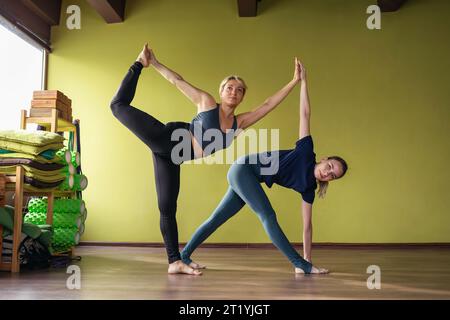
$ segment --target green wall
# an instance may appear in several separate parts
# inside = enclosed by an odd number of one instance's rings
[[[299,56],[307,67],[312,111],[312,132],[317,156],[337,154],[347,159],[350,167],[347,177],[331,184],[325,200],[316,199],[313,214],[314,242],[355,243],[450,242],[450,202],[446,183],[449,177],[450,61],[450,45],[448,41],[450,2],[442,0],[409,1],[399,12],[382,14],[381,30],[368,30],[366,8],[375,1],[346,0],[260,1],[257,18],[238,18],[235,0],[156,1],[128,0],[125,23],[108,25],[85,1],[64,1],[61,25],[52,29],[53,51],[49,58],[48,89],[60,89],[73,100],[74,116],[81,119],[82,167],[90,182],[84,194],[89,214],[83,241],[140,242],[161,242],[151,152],[111,115],[109,103],[128,68],[147,40],[160,61],[178,72],[195,85],[218,96],[218,84],[228,74],[240,74],[250,87],[238,112],[249,111],[289,81],[293,73],[293,56]],[[226,174],[229,165],[183,165],[178,209],[179,241],[184,243],[216,206],[227,189]],[[133,104],[164,122],[179,120],[189,122],[196,112],[195,107],[153,69],[146,69],[142,74]],[[246,208],[213,235],[208,242],[265,243],[269,241],[255,214]],[[300,196],[295,192],[276,186],[267,190],[281,225],[291,241],[301,242]],[[280,128],[280,148],[292,148],[298,135],[298,87],[277,109],[254,128]],[[81,30],[67,30],[65,9],[70,3],[81,6]]]

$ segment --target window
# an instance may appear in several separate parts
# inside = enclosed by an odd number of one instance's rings
[[[45,51],[43,49],[39,49],[12,32],[4,25],[0,24],[0,130],[13,129],[20,129],[20,110],[24,109],[29,110],[34,90],[42,90],[44,86],[43,83]],[[26,128],[33,128],[31,125]]]

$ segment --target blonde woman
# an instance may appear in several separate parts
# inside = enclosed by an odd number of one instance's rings
[[[269,237],[274,244],[290,261],[294,267],[295,273],[308,273],[321,274],[328,273],[328,270],[313,266],[311,257],[312,231],[312,208],[318,183],[320,187],[318,193],[320,197],[324,196],[329,182],[343,177],[347,170],[347,164],[342,158],[335,156],[322,159],[318,164],[316,162],[312,138],[310,134],[310,107],[307,89],[306,72],[302,64],[296,60],[296,64],[301,69],[300,112],[299,138],[294,149],[278,151],[246,156],[240,159],[230,167],[228,174],[229,189],[218,206],[213,213],[196,231],[181,253],[184,262],[194,268],[199,269],[205,268],[191,260],[192,252],[219,227],[238,212],[239,212],[246,203],[256,213]],[[303,229],[303,242],[304,258],[298,254],[287,238],[278,224],[275,212],[271,205],[269,200],[260,183],[265,183],[270,188],[274,183],[301,193],[302,199]],[[277,160],[277,172],[265,173],[267,159]]]

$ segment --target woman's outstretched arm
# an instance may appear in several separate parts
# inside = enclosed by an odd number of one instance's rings
[[[211,108],[216,106],[216,102],[214,98],[208,93],[200,89],[195,87],[182,78],[183,77],[174,71],[164,65],[157,60],[154,53],[153,53],[152,49],[148,48],[148,44],[145,44],[142,53],[138,56],[138,61],[142,63],[145,67],[151,65],[166,79],[171,83],[175,85],[190,101],[196,105],[200,112]]]
[[[312,235],[313,231],[312,224],[312,204],[306,202],[302,199],[302,204],[303,226],[303,243],[304,259],[313,265],[312,259]],[[329,273],[329,270],[312,265],[311,273],[316,274],[325,274]],[[302,272],[296,268],[296,272]]]
[[[297,62],[300,68],[300,77],[301,81],[300,88],[300,114],[299,135],[299,139],[304,137],[310,135],[310,119],[311,113],[308,93],[306,75],[306,71],[303,65],[300,61]]]
[[[272,96],[268,98],[260,105],[252,111],[240,114],[237,116],[238,126],[240,129],[244,129],[252,125],[261,119],[265,116],[282,102],[300,80],[300,66],[297,62],[297,58],[295,58],[295,67],[294,76],[292,80],[286,85]]]
[[[312,234],[313,230],[312,225],[312,204],[308,203],[303,200],[302,201],[302,205],[303,227],[303,243],[304,259],[311,263],[312,263],[311,249],[312,245]]]

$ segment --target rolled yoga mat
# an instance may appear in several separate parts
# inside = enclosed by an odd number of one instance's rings
[[[72,190],[74,186],[74,176],[69,174],[70,175],[67,175],[65,180],[58,186],[58,190],[65,191]]]
[[[73,165],[73,164],[69,162],[63,169],[61,169],[63,173],[72,175],[76,174],[76,169]]]
[[[85,209],[83,213],[80,214],[82,215],[80,215],[82,223],[84,223],[86,221],[87,217],[87,209]]]
[[[70,152],[71,154],[71,163],[72,163],[74,167],[79,167],[80,165],[80,153],[78,152],[72,151]]]
[[[85,225],[86,224],[82,223],[79,228],[79,232],[80,238],[84,233],[85,229]]]
[[[70,248],[70,247],[78,244],[80,239],[80,235],[77,228],[55,228],[54,231],[52,245],[53,246],[57,248],[65,247],[66,248]]]
[[[57,161],[60,163],[66,164],[71,163],[75,168],[79,166],[80,166],[80,153],[75,151],[70,151],[66,148],[64,148],[57,151],[56,154]]]
[[[72,189],[73,190],[77,191],[81,191],[85,190],[88,184],[88,180],[86,176],[81,174],[75,174],[74,177],[74,185]]]
[[[85,210],[85,202],[80,199],[55,199],[53,209],[54,212],[65,213],[82,214]],[[35,198],[30,200],[28,206],[28,211],[34,213],[47,212],[47,198]]]
[[[71,154],[69,150],[66,148],[64,148],[57,151],[55,156],[57,160],[57,162],[64,164],[71,163]]]
[[[81,214],[61,213],[55,212],[53,215],[53,227],[58,228],[80,228],[83,222]],[[47,214],[43,212],[37,213],[30,212],[25,215],[24,221],[32,224],[39,225],[46,224],[46,220]]]

